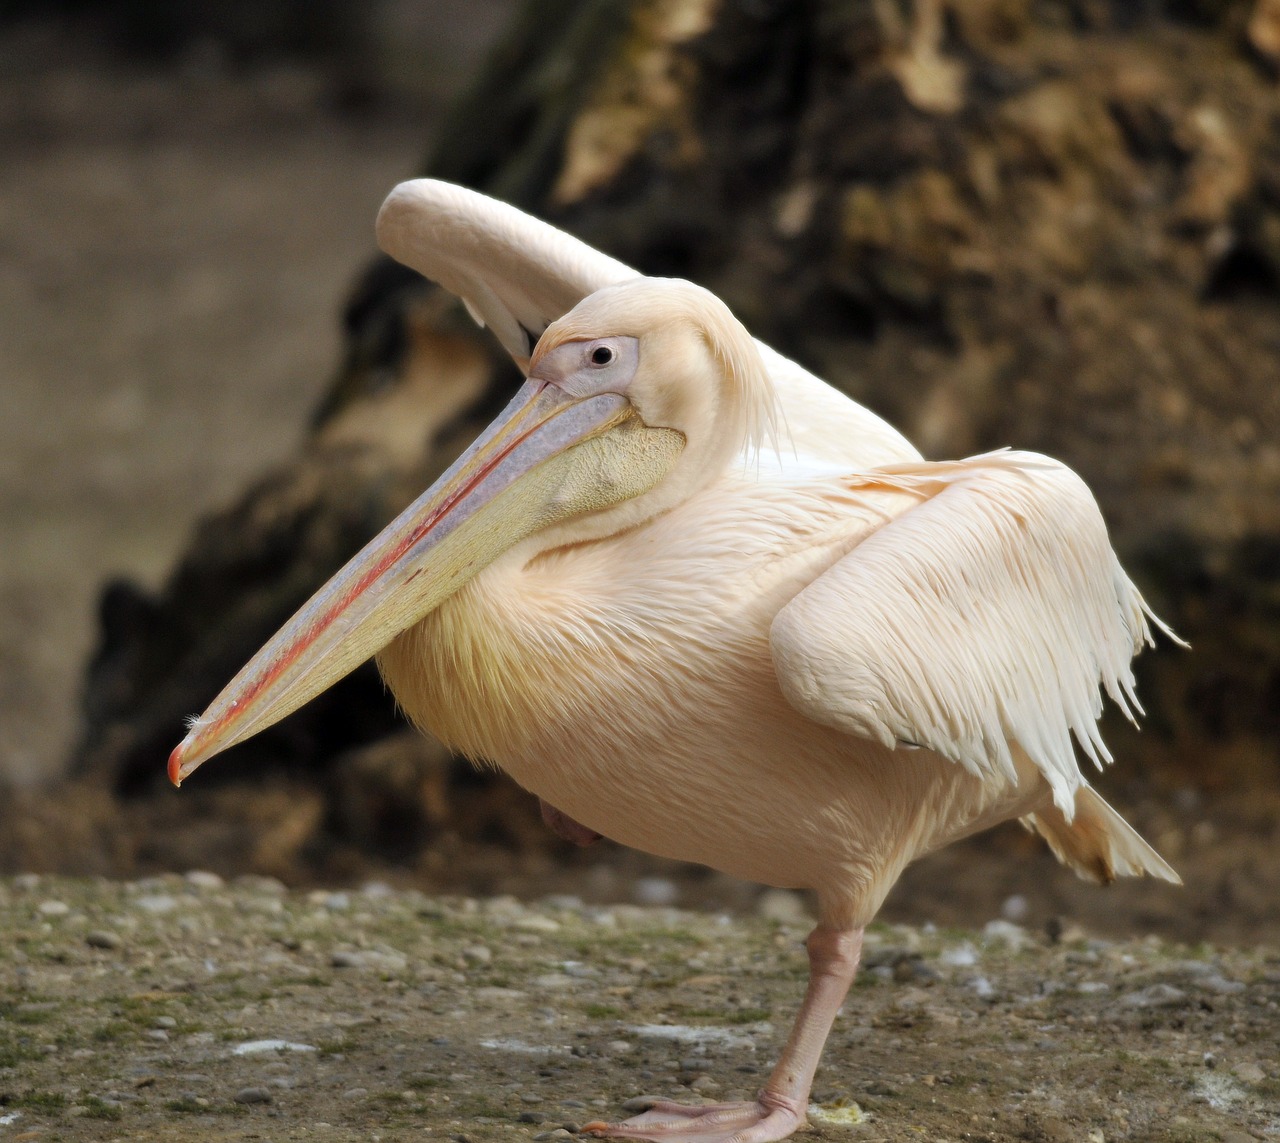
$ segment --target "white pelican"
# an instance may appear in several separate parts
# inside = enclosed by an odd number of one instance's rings
[[[1130,660],[1150,637],[1148,608],[1115,559],[1096,503],[1078,476],[1045,456],[1005,451],[950,463],[928,463],[889,425],[752,339],[714,295],[687,282],[646,278],[518,210],[457,187],[421,179],[396,188],[379,214],[378,239],[386,251],[461,296],[528,373],[510,405],[443,477],[349,563],[249,663],[198,720],[169,760],[175,783],[212,755],[287,715],[373,654],[406,714],[463,754],[498,765],[542,799],[560,830],[581,840],[597,835],[776,886],[814,889],[821,917],[807,942],[811,980],[793,1031],[757,1101],[706,1108],[660,1104],[623,1123],[588,1125],[596,1133],[653,1140],[758,1143],[784,1138],[802,1124],[821,1049],[857,969],[863,931],[907,862],[963,836],[1018,816],[1079,874],[1102,881],[1143,873],[1177,882],[1176,873],[1092,790],[1079,769],[1072,740],[1097,764],[1110,759],[1096,729],[1103,687],[1126,712],[1136,709]]]

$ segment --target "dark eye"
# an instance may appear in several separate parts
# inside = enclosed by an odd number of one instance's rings
[[[599,345],[591,352],[590,359],[592,363],[599,366],[603,366],[612,363],[615,357],[615,351],[610,347],[606,345]]]

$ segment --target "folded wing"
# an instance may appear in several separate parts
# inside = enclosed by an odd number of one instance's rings
[[[526,373],[530,352],[546,326],[600,288],[639,276],[638,272],[556,228],[509,205],[469,189],[431,179],[417,179],[396,186],[384,204],[377,222],[378,243],[385,252],[457,295],[477,321],[489,328]],[[919,453],[905,438],[879,417],[758,341],[791,434],[794,456],[782,456],[783,467],[811,464],[862,468],[919,458]]]
[[[1034,454],[1003,451],[950,464],[898,464],[850,481],[855,485],[890,487],[918,496],[918,502],[875,532],[780,611],[771,630],[772,653],[780,682],[789,701],[813,720],[886,745],[913,744],[935,750],[979,776],[1014,773],[1009,742],[1019,743],[1051,784],[1055,803],[1069,822],[1075,811],[1075,792],[1082,782],[1071,737],[1098,766],[1111,758],[1097,730],[1102,687],[1131,719],[1138,707],[1130,659],[1151,639],[1148,618],[1157,622],[1113,554],[1097,504],[1080,478],[1057,462]]]

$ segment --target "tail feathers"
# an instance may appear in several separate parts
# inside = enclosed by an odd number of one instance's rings
[[[1058,808],[1051,804],[1022,819],[1023,824],[1041,835],[1057,858],[1083,878],[1106,884],[1121,876],[1138,876],[1147,875],[1181,885],[1181,879],[1171,866],[1099,795],[1090,786],[1081,786],[1076,794],[1074,819],[1069,823]]]

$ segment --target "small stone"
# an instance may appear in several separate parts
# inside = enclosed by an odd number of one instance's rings
[[[689,1085],[691,1090],[701,1093],[718,1091],[720,1086],[719,1082],[710,1075],[704,1074],[694,1079]]]
[[[1230,980],[1225,978],[1219,974],[1215,973],[1200,980],[1199,985],[1209,991],[1222,995],[1236,994],[1244,991],[1246,986],[1243,982]]]
[[[1020,894],[1014,894],[1005,899],[1001,906],[1001,916],[1010,922],[1021,923],[1025,921],[1029,913],[1029,905],[1026,897]]]
[[[462,949],[462,956],[464,960],[477,965],[489,965],[492,960],[492,951],[485,945],[469,945]]]
[[[165,1029],[154,1028],[145,1031],[144,1036],[148,1039],[157,1042],[168,1042],[169,1038],[169,1034]]]
[[[543,1102],[543,1097],[538,1093],[530,1091],[520,1092],[520,1098],[522,1102],[530,1104],[539,1104]]]
[[[1255,1084],[1263,1083],[1267,1078],[1266,1074],[1258,1064],[1251,1061],[1247,1061],[1236,1065],[1232,1069],[1235,1076],[1245,1082]]]
[[[641,1113],[653,1107],[656,1103],[661,1102],[661,1096],[643,1095],[628,1099],[621,1104],[622,1111],[629,1113]]]
[[[146,894],[136,898],[133,903],[138,908],[149,913],[160,914],[170,912],[178,906],[178,900],[170,894]]]
[[[631,1042],[624,1040],[615,1040],[608,1043],[607,1047],[610,1052],[616,1054],[623,1054],[631,1052],[635,1047]]]
[[[534,933],[551,933],[558,932],[561,928],[559,922],[547,917],[534,914],[514,921],[512,927],[517,930]]]
[[[537,1124],[543,1122],[544,1118],[539,1112],[529,1111],[523,1111],[517,1115],[517,1121],[521,1123],[532,1124]]]
[[[116,933],[104,930],[92,930],[85,935],[85,943],[91,947],[109,950],[117,950],[123,947],[123,939]]]
[[[162,1015],[155,1018],[153,1022],[153,1027],[160,1029],[173,1029],[177,1027],[177,1021],[174,1017],[166,1015]]]
[[[538,1133],[532,1137],[535,1141],[558,1140],[573,1137],[573,1133],[562,1127],[552,1130]]]
[[[270,1103],[272,1099],[271,1093],[264,1087],[255,1087],[242,1088],[233,1096],[235,1103],[248,1104]]]
[[[1181,1005],[1186,1000],[1186,992],[1166,983],[1157,983],[1139,991],[1127,994],[1119,1000],[1122,1006],[1128,1008],[1152,1008],[1173,1007]]]
[[[47,900],[42,902],[38,906],[38,910],[40,914],[46,917],[60,917],[65,916],[71,912],[71,907],[64,902],[59,900]]]
[[[811,920],[803,897],[795,892],[783,889],[767,889],[760,896],[756,904],[756,913],[763,919],[782,924],[807,924]]]
[[[337,950],[331,954],[330,961],[331,966],[337,968],[359,968],[364,966],[366,960],[361,953],[347,950]]]
[[[945,949],[939,954],[939,963],[949,967],[973,967],[978,963],[979,957],[977,951],[971,943],[966,941],[958,946]]]
[[[368,1089],[366,1088],[357,1086],[346,1090],[342,1093],[342,1098],[351,1100],[361,1098],[368,1095]]]
[[[205,890],[216,890],[224,887],[225,883],[224,879],[216,873],[204,870],[191,870],[186,873],[184,879],[186,883],[194,888]]]
[[[679,897],[679,890],[675,883],[667,878],[655,877],[638,878],[632,889],[632,898],[636,903],[648,906],[673,906]]]
[[[1002,919],[996,919],[989,922],[984,926],[983,935],[990,941],[1003,941],[1013,953],[1020,951],[1029,941],[1029,937],[1025,929],[1010,921]]]

